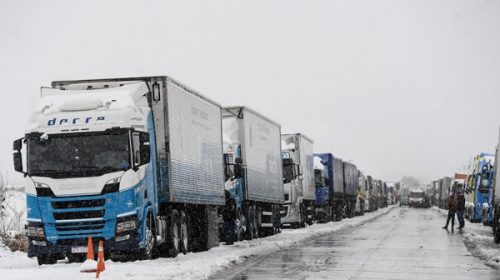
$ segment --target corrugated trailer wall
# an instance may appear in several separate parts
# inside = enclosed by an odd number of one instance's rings
[[[243,108],[243,116],[244,136],[243,151],[244,155],[247,175],[247,199],[256,201],[274,203],[283,203],[284,197],[282,168],[281,151],[281,127],[247,108]]]
[[[303,195],[304,199],[309,200],[315,200],[316,196],[315,190],[314,167],[314,160],[313,141],[307,137],[299,133],[300,157],[301,171],[303,178]]]
[[[169,150],[168,181],[167,186],[171,201],[177,202],[199,204],[224,204],[224,186],[221,107],[196,93],[190,91],[173,81],[167,80],[166,105],[168,113],[167,124],[167,139]]]
[[[334,189],[334,193],[343,194],[344,192],[344,186],[343,188],[344,181],[343,166],[343,162],[341,159],[334,157],[333,166]]]
[[[344,190],[345,194],[354,195],[356,194],[357,184],[357,169],[355,165],[351,163],[345,162],[343,162],[344,184]]]

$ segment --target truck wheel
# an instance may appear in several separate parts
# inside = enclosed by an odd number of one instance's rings
[[[315,212],[314,208],[313,203],[307,202],[309,203],[305,204],[306,214],[306,222],[309,226],[313,224],[314,222],[314,212]]]
[[[300,212],[300,216],[299,227],[305,227],[307,218],[306,208],[304,204],[302,203],[300,206],[299,210]]]
[[[253,229],[252,231],[253,235],[253,239],[258,238],[259,238],[259,226],[260,214],[258,208],[257,210],[257,206],[253,205]]]
[[[245,228],[246,228],[244,224],[246,224],[246,220],[244,219],[242,214],[240,210],[238,210],[237,215],[237,220],[239,221],[239,225],[235,233],[235,241],[242,241],[244,238]]]
[[[180,220],[180,224],[181,250],[184,255],[188,252],[189,252],[190,246],[190,241],[189,234],[190,232],[188,226],[188,224],[189,226],[188,217],[183,210],[181,213]]]
[[[43,264],[51,265],[56,263],[57,261],[57,260],[54,256],[48,255],[44,255],[46,256],[38,256],[37,259],[38,265],[45,265]]]
[[[177,211],[178,210],[172,210],[172,212],[170,216],[170,221],[168,229],[168,234],[167,238],[169,244],[168,245],[168,255],[171,257],[176,257],[178,254],[180,250],[180,241],[179,220],[179,215]]]
[[[153,219],[151,215],[149,215],[146,224],[145,232],[144,247],[141,251],[141,259],[151,259],[155,258],[155,256],[156,238],[154,230]]]

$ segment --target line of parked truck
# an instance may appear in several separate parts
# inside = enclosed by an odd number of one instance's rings
[[[443,209],[448,209],[447,201],[450,195],[460,192],[464,194],[466,202],[464,216],[471,222],[478,223],[480,222],[488,226],[492,226],[496,243],[500,243],[500,174],[497,172],[500,161],[500,155],[499,151],[500,145],[500,134],[495,154],[482,152],[475,156],[471,165],[467,173],[455,173],[453,177],[444,177],[431,183],[429,190],[432,198],[432,204]]]
[[[365,175],[355,165],[329,153],[315,153],[312,140],[301,133],[282,134],[280,124],[244,106],[224,107],[175,80],[165,76],[66,81],[54,81],[50,87],[41,89],[41,104],[32,114],[25,136],[13,142],[15,170],[26,176],[28,257],[37,257],[39,264],[51,264],[64,257],[71,261],[82,260],[86,251],[87,237],[92,235],[95,245],[102,239],[108,257],[130,259],[133,255],[148,259],[163,255],[175,256],[181,252],[206,250],[219,244],[221,237],[221,212],[230,198],[236,205],[235,235],[238,240],[255,238],[279,233],[282,227],[300,227],[316,222],[337,221],[380,208],[396,202],[397,186]]]

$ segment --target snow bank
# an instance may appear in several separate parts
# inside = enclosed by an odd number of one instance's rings
[[[301,229],[283,230],[283,233],[274,236],[248,241],[239,242],[232,246],[223,245],[205,252],[191,253],[173,258],[162,258],[150,261],[139,261],[122,263],[106,261],[106,270],[100,275],[100,279],[115,279],[119,280],[130,279],[204,279],[232,265],[244,262],[249,256],[264,255],[316,236],[333,233],[340,230],[358,226],[364,223],[389,212],[395,206],[391,206],[372,213],[368,213],[362,216],[344,220],[340,222],[332,222],[324,224],[317,224]],[[10,279],[32,279],[35,274],[37,279],[65,280],[70,279],[94,279],[94,275],[80,273],[80,263],[69,264],[61,261],[57,264],[38,266],[35,260],[27,258],[25,254],[8,252],[0,248],[0,275],[8,275]]]
[[[500,245],[495,243],[494,240],[492,229],[491,227],[482,225],[481,223],[471,223],[466,220],[464,229],[462,230],[464,237],[464,243],[467,248],[473,256],[477,257],[485,261],[486,265],[488,265],[495,268],[500,269]],[[435,207],[432,208],[436,210],[442,214],[447,215],[448,211]]]

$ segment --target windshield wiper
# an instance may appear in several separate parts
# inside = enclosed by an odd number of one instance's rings
[[[73,166],[73,169],[76,170],[80,169],[81,170],[97,170],[101,169],[100,167],[92,166],[76,166],[78,167]]]

